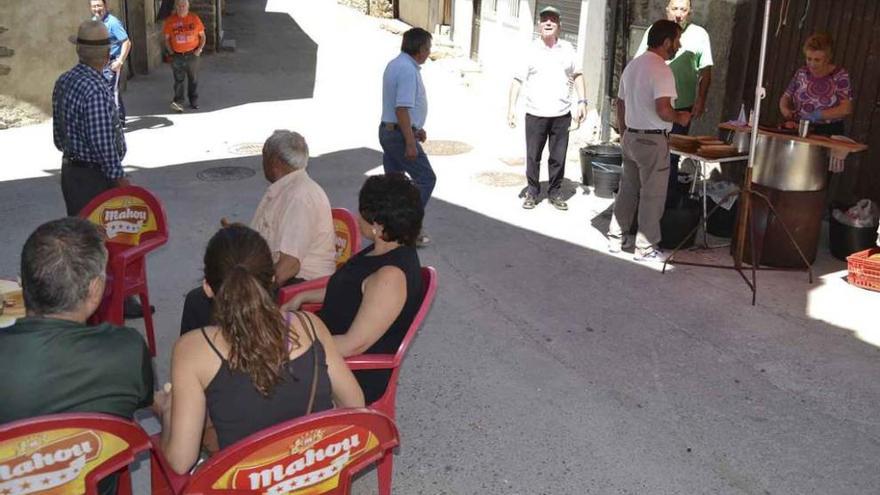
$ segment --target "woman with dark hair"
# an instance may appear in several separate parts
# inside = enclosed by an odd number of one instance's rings
[[[396,352],[421,303],[422,295],[421,267],[415,246],[421,227],[424,212],[418,190],[404,174],[394,173],[369,177],[362,187],[359,196],[359,224],[363,235],[374,243],[354,256],[331,276],[326,288],[302,292],[284,306],[290,309],[299,308],[302,303],[322,302],[324,307],[317,313],[334,337],[337,346],[342,356]],[[367,403],[375,402],[384,392],[391,374],[388,370],[356,371],[355,375],[363,390]]]
[[[163,423],[162,448],[169,463],[178,473],[187,472],[197,460],[207,413],[216,431],[219,447],[223,448],[251,434],[284,421],[337,406],[356,407],[364,405],[363,395],[325,326],[318,318],[306,313],[282,314],[273,297],[274,264],[267,242],[255,231],[243,225],[236,224],[221,229],[210,240],[204,256],[205,275],[204,290],[213,297],[216,326],[202,328],[181,336],[174,346],[171,369],[171,401],[160,405]]]

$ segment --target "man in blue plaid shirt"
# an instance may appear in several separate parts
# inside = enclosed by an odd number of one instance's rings
[[[110,188],[130,184],[125,177],[121,162],[127,150],[115,100],[101,72],[109,61],[110,43],[108,30],[101,21],[86,21],[81,24],[76,38],[71,37],[71,42],[75,44],[80,63],[60,76],[56,82],[53,94],[53,131],[55,147],[63,152],[61,179],[63,193],[68,216],[76,216],[91,199]]]

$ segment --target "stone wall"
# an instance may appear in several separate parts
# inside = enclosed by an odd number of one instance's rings
[[[219,48],[221,24],[222,20],[218,18],[218,0],[190,0],[190,10],[199,16],[205,27],[206,41],[205,49],[215,51]]]

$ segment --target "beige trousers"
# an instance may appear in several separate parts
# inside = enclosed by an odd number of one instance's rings
[[[657,246],[661,239],[660,221],[664,211],[668,184],[669,168],[669,149],[667,136],[660,134],[639,134],[626,132],[622,139],[622,153],[623,171],[618,193],[615,200],[612,217],[608,234],[609,238],[622,239],[623,233],[629,233],[634,219],[638,216],[638,229],[635,245],[637,249],[644,250]]]

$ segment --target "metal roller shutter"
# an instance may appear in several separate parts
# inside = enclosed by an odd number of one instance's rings
[[[558,9],[561,13],[560,25],[561,31],[561,38],[571,42],[576,48],[578,45],[578,38],[580,17],[582,5],[582,0],[537,0],[535,13],[536,17],[535,22],[538,23],[537,15],[545,6],[550,5]]]

